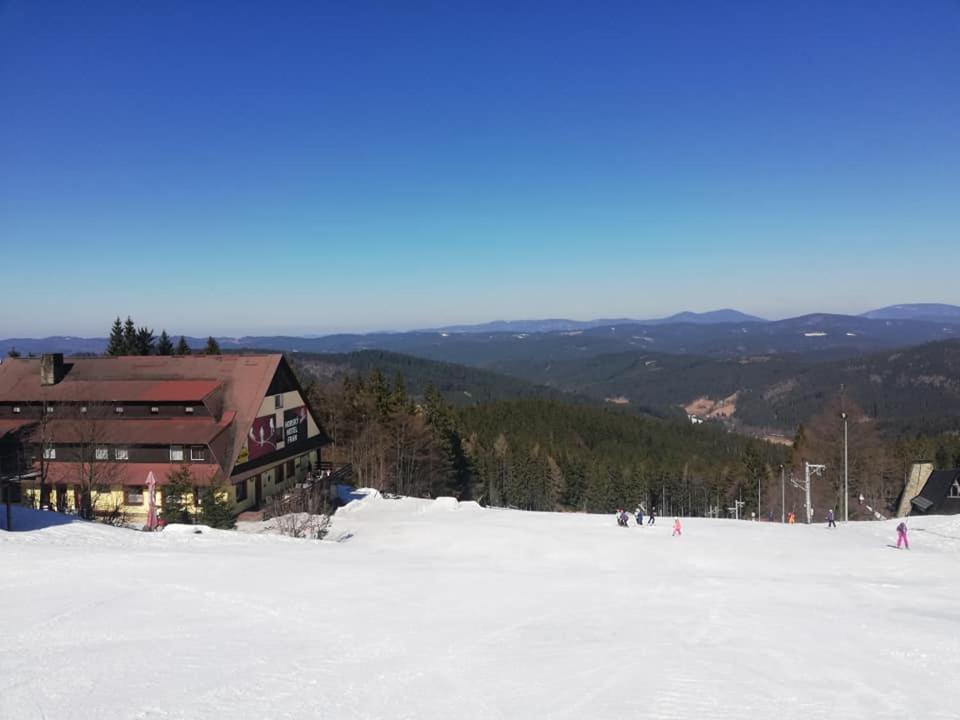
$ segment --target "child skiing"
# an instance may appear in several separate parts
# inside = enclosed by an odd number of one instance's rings
[[[837,528],[836,524],[833,509],[829,509],[827,513],[827,524],[828,528]]]
[[[638,506],[635,511],[635,515],[636,523],[639,528],[643,526],[644,515],[642,507]]]
[[[648,521],[648,525],[654,525],[655,523],[656,517],[656,513],[655,508],[652,508],[650,512]]]
[[[907,534],[907,527],[904,521],[898,524],[896,529],[897,533],[897,542],[896,546],[899,550],[902,544],[908,550],[910,549]]]
[[[675,523],[674,521],[672,536],[681,536],[682,532],[681,522],[680,522],[679,518],[675,518]]]
[[[628,527],[628,515],[624,509],[620,508],[617,512],[617,521],[619,526],[624,527]]]

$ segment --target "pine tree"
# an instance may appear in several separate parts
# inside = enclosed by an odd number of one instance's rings
[[[221,486],[212,486],[206,490],[201,499],[201,515],[203,523],[213,528],[226,529],[233,529],[236,524],[233,504],[230,500],[226,490]]]
[[[155,337],[151,329],[144,327],[140,327],[137,331],[135,338],[134,351],[132,354],[140,356],[152,355],[155,348]]]
[[[110,356],[120,356],[124,354],[124,328],[118,315],[111,329],[108,345],[105,353]]]
[[[405,382],[405,378],[401,372],[397,371],[395,377],[392,391],[391,404],[394,411],[400,411],[405,409],[408,404],[408,399]]]
[[[174,354],[174,347],[170,338],[165,329],[162,331],[157,343],[156,351],[159,356],[169,356]]]
[[[160,518],[166,523],[192,523],[191,508],[191,493],[193,489],[192,476],[189,465],[183,464],[176,470],[170,472],[167,476],[167,483],[162,489],[162,499],[160,513]]]
[[[184,336],[181,336],[173,353],[178,356],[186,356],[191,354],[191,350]]]
[[[122,336],[122,350],[121,355],[130,355],[135,354],[136,346],[137,330],[134,322],[129,315],[123,325]]]
[[[221,350],[217,340],[213,336],[209,336],[204,350],[204,354],[209,355],[217,355],[221,354]]]

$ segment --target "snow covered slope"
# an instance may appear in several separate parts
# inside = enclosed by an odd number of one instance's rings
[[[39,718],[647,718],[651,719],[802,718],[957,718],[960,702],[960,569],[960,519],[931,518],[911,521],[912,551],[890,550],[894,523],[857,524],[837,529],[688,519],[682,538],[671,538],[668,517],[653,527],[618,529],[612,517],[487,510],[453,501],[389,500],[374,495],[339,512],[327,542],[251,534],[173,528],[149,534],[78,523],[0,536],[0,719]]]

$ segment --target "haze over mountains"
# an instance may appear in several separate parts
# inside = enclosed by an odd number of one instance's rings
[[[656,352],[732,357],[761,353],[831,354],[833,358],[854,356],[858,353],[960,337],[960,306],[941,304],[904,304],[878,309],[855,316],[836,314],[813,314],[771,322],[733,309],[724,309],[701,313],[683,312],[664,318],[648,320],[621,319],[496,321],[477,325],[459,325],[418,331],[296,336],[217,337],[223,350],[266,349],[294,352],[350,352],[367,349],[379,349],[474,365],[498,364],[515,355],[527,355],[529,345],[538,345],[541,351],[588,355],[642,348]],[[15,348],[21,353],[62,352],[69,354],[104,352],[107,338],[56,336],[41,338],[0,338],[0,353]],[[187,337],[191,347],[203,347],[207,338]]]

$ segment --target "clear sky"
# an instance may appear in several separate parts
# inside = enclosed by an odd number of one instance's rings
[[[411,328],[461,322],[540,317],[648,317],[728,306],[773,318],[815,311],[858,312],[895,302],[960,302],[960,4],[957,0],[564,2],[188,2],[0,0],[0,336],[104,333],[117,314],[176,333],[253,334]]]

